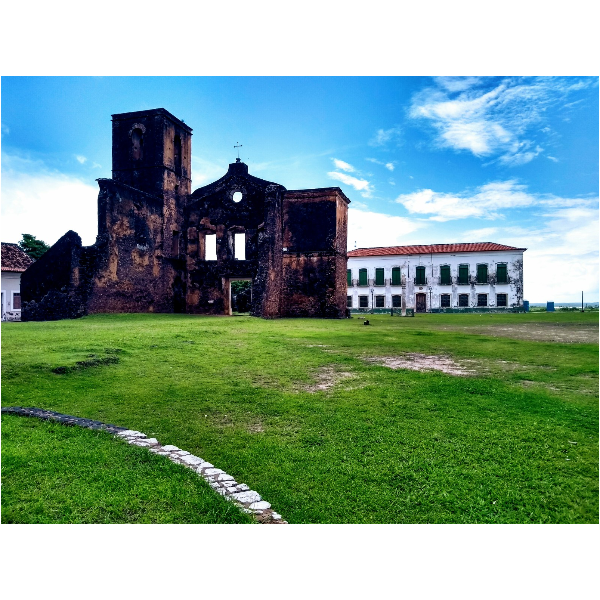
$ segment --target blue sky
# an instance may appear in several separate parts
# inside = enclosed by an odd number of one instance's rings
[[[221,177],[236,155],[233,145],[243,143],[240,155],[254,175],[294,189],[339,185],[351,200],[348,247],[487,241],[529,248],[525,255],[525,297],[531,301],[578,301],[583,290],[588,301],[598,301],[598,79],[593,77],[260,77],[3,77],[1,81],[2,163],[2,241],[16,242],[25,231],[53,244],[68,228],[79,232],[86,245],[95,242],[97,177],[111,177],[111,114],[163,106],[193,128],[193,189]]]

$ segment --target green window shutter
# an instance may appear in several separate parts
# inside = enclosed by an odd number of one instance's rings
[[[426,282],[425,271],[425,267],[423,266],[420,266],[416,267],[416,278],[415,283],[418,285],[424,285]]]
[[[451,283],[451,281],[450,266],[441,266],[440,270],[441,278],[441,284],[443,285],[447,285]]]
[[[468,265],[459,265],[459,284],[465,285],[469,283],[469,269]]]
[[[392,268],[392,285],[401,285],[401,271],[400,267],[396,267]]]
[[[383,286],[385,284],[384,277],[384,269],[382,268],[376,268],[375,271],[375,285],[379,286]]]
[[[361,269],[359,269],[359,285],[362,286],[368,286],[367,269],[365,268]]]
[[[477,265],[477,282],[480,283],[487,283],[488,281],[488,269],[487,265],[482,264],[478,264],[480,265]]]
[[[507,265],[505,264],[498,264],[497,267],[497,283],[507,283]]]
[[[349,268],[347,271],[347,285],[350,286],[352,285],[352,272]]]

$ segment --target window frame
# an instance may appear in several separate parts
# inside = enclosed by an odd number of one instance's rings
[[[350,287],[352,286],[352,271],[351,269],[347,269],[347,286]]]
[[[463,263],[458,265],[458,279],[457,284],[460,285],[469,285],[470,273],[470,267],[468,263]],[[466,269],[466,281],[463,281],[463,279],[461,276],[461,270],[464,272]]]
[[[400,294],[393,294],[392,297],[392,308],[402,308],[402,295]],[[397,306],[395,305],[394,304],[395,299],[399,299],[399,303]]]
[[[477,296],[477,306],[478,308],[483,307],[488,307],[489,305],[488,294],[486,293],[478,293]],[[485,298],[485,304],[481,304],[481,297]]]
[[[477,263],[476,268],[476,284],[489,284],[489,264],[485,263]],[[485,269],[485,278],[480,278],[480,269]]]
[[[496,266],[496,283],[499,284],[508,284],[508,263],[497,263]],[[504,267],[504,279],[502,282],[500,279],[499,273],[498,271],[499,267]]]
[[[20,300],[20,304],[22,307],[21,295],[20,290],[18,291],[11,291],[11,310],[14,311],[16,310],[21,311],[21,307],[15,309],[15,305],[14,300],[16,294],[19,298]]]
[[[458,297],[458,307],[461,308],[468,308],[469,306],[469,294],[459,294]],[[461,304],[461,298],[463,298],[466,297],[466,304]]]
[[[375,275],[374,286],[385,286],[385,269],[383,268],[375,268]]]
[[[385,307],[386,301],[385,303],[386,298],[385,295],[381,294],[377,294],[376,296],[375,294],[375,307],[373,308],[385,308]],[[379,304],[381,301],[381,307]]]
[[[216,262],[218,259],[218,251],[217,234],[212,232],[204,232],[204,260],[210,262]],[[214,258],[207,258],[208,252],[208,241],[210,237],[211,241],[214,236]],[[212,247],[212,241],[211,244]]]
[[[358,296],[359,302],[359,308],[369,308],[368,304],[369,302],[369,296],[367,295],[360,295]],[[365,304],[364,306],[362,305],[363,301],[364,298],[365,300]]]
[[[392,267],[391,281],[391,285],[400,286],[401,284],[401,267]],[[395,276],[397,273],[397,279]]]
[[[452,283],[452,279],[451,266],[449,265],[440,265],[440,285],[451,285]],[[443,274],[447,269],[447,273],[448,277],[446,283],[444,280]]]
[[[450,308],[451,306],[451,294],[440,294],[440,308]],[[442,298],[447,298],[447,306],[444,306]]]
[[[353,308],[353,296],[351,295],[347,295],[347,303],[346,308]]]
[[[368,287],[368,269],[366,268],[359,268],[359,280],[358,285],[361,287]],[[362,277],[363,273],[365,276],[365,281],[363,284],[362,280]]]
[[[496,306],[499,307],[508,307],[508,294],[506,293],[498,293],[500,294],[496,294]],[[505,298],[504,304],[501,305],[499,302],[499,297],[502,296]]]
[[[421,265],[420,265],[416,267],[415,274],[415,285],[426,285],[427,283],[426,271],[426,267]],[[419,277],[419,274],[422,274],[422,278]],[[420,282],[419,279],[423,279]]]

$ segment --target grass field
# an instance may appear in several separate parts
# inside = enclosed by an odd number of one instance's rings
[[[78,320],[40,323],[6,323],[2,325],[2,405],[34,406],[129,427],[199,455],[255,489],[290,523],[594,523],[598,521],[598,313],[419,315],[412,319],[369,315],[371,326],[364,327],[361,320],[263,320],[247,317],[220,318],[179,315],[98,315]],[[16,425],[3,423],[3,522],[20,500],[13,490],[23,478],[5,466],[5,458],[21,454],[20,469],[34,468],[23,455],[43,456],[46,437],[56,435],[57,427],[47,425],[19,438]],[[407,353],[441,357],[428,362],[452,365],[467,376],[386,367]],[[19,504],[24,520],[34,523],[40,500],[33,491],[29,509]],[[162,508],[158,497],[146,496],[148,514]],[[161,457],[152,456],[144,471],[151,474]]]

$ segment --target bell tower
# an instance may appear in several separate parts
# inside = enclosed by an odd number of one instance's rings
[[[181,258],[181,247],[183,220],[183,209],[191,192],[191,143],[192,129],[163,108],[117,114],[112,114],[112,172],[114,181],[125,184],[158,198],[162,199],[162,230],[160,241],[162,257],[176,259]]]
[[[118,114],[112,114],[112,179],[161,198],[165,195],[186,196],[191,193],[191,143],[192,129],[163,108]]]

